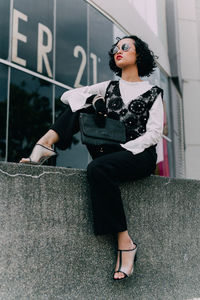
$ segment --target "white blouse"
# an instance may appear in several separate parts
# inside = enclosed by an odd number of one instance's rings
[[[161,138],[163,131],[164,116],[163,115],[163,105],[161,95],[160,93],[151,108],[149,112],[149,118],[146,127],[146,132],[139,137],[124,144],[120,145],[134,154],[140,153],[149,147],[157,144]],[[90,106],[90,104],[86,104],[86,99],[90,96],[94,94],[98,94],[105,97],[106,90],[108,85],[111,81],[106,81],[104,82],[67,91],[61,96],[61,101],[66,104],[69,104],[73,112],[86,107]],[[120,79],[119,82],[119,86],[122,99],[125,104],[136,98],[150,89],[154,86],[147,81],[135,82],[130,82]]]

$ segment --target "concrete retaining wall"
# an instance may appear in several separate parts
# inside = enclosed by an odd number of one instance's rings
[[[97,299],[107,300],[111,299],[164,300],[187,300],[200,297],[200,181],[164,178],[155,176],[135,182],[126,183],[121,186],[130,234],[138,245],[138,254],[134,276],[122,282],[113,282],[112,273],[116,259],[116,250],[115,237],[110,235],[98,237],[93,235],[91,210],[87,180],[85,171],[72,169],[48,167],[40,167],[9,163],[0,163],[0,300],[58,300],[75,299],[92,300]]]

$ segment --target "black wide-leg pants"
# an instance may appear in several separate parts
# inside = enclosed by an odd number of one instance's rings
[[[101,234],[116,233],[127,230],[127,225],[119,186],[121,182],[140,179],[149,176],[155,170],[157,157],[155,147],[151,147],[136,155],[133,154],[119,145],[120,146],[103,146],[87,147],[93,159],[89,164],[87,168],[87,173],[90,189],[94,221],[94,231],[97,235]],[[64,113],[55,123],[51,128],[58,133],[60,140],[57,146],[61,149],[65,149],[70,145],[73,135],[74,134],[79,131],[79,116],[80,110],[73,113],[69,107]]]

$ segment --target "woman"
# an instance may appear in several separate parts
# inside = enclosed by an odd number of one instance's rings
[[[163,127],[163,114],[162,91],[159,87],[150,85],[148,81],[142,81],[140,77],[148,76],[153,72],[156,67],[155,58],[153,52],[149,50],[148,45],[136,36],[126,36],[115,43],[109,53],[110,59],[110,67],[117,75],[121,77],[119,81],[108,81],[66,92],[62,95],[61,100],[68,105],[66,112],[61,116],[51,128],[38,142],[29,158],[24,158],[19,162],[26,163],[40,163],[52,156],[57,154],[52,150],[52,145],[56,143],[61,149],[65,149],[70,145],[73,134],[79,130],[78,118],[80,111],[94,112],[102,116],[109,116],[124,122],[126,129],[126,135],[127,139],[126,143],[111,147],[103,145],[100,147],[87,147],[93,159],[89,164],[87,170],[88,179],[90,188],[94,219],[94,230],[95,234],[105,234],[112,233],[117,234],[118,240],[118,249],[117,261],[113,277],[114,280],[121,280],[130,276],[133,272],[135,255],[137,250],[137,245],[130,237],[128,231],[119,187],[119,183],[129,180],[134,180],[148,176],[155,170],[157,157],[155,148],[162,135]]]

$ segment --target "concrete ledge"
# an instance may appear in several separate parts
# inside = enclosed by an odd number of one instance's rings
[[[200,181],[164,178],[155,176],[134,182],[124,183],[121,187],[130,233],[138,245],[138,259],[136,263],[134,276],[126,281],[116,282],[112,280],[112,271],[115,264],[116,256],[115,237],[111,236],[94,237],[92,226],[92,217],[87,180],[85,171],[73,169],[31,166],[11,163],[0,163],[0,293],[0,300],[37,300],[78,299],[89,300],[100,299],[104,300],[115,299],[187,300],[200,297],[200,196]]]

